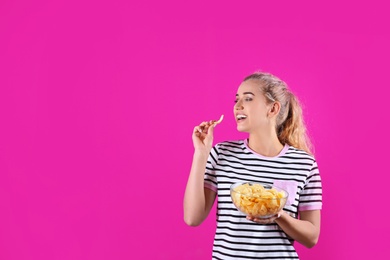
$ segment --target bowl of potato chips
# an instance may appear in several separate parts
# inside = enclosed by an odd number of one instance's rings
[[[230,193],[233,203],[237,209],[246,215],[257,218],[269,218],[277,215],[280,210],[284,207],[287,201],[289,193],[283,189],[277,187],[273,185],[250,182],[239,182],[231,185],[230,189]]]

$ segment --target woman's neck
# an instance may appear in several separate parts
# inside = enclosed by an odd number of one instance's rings
[[[284,146],[279,140],[276,135],[276,133],[272,134],[250,134],[249,136],[248,145],[251,149],[257,153],[267,157],[274,157],[278,155],[282,150]]]

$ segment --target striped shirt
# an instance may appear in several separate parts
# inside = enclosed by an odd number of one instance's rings
[[[322,191],[321,180],[315,159],[304,151],[285,145],[282,151],[276,157],[266,157],[258,154],[249,148],[247,140],[221,142],[214,146],[211,152],[207,163],[204,183],[205,187],[217,192],[217,225],[213,247],[213,259],[299,259],[293,244],[294,240],[289,237],[276,223],[268,224],[260,224],[247,220],[244,214],[238,211],[233,204],[230,195],[230,186],[237,182],[257,182],[275,185],[288,191],[289,195],[284,211],[296,219],[299,211],[312,210],[320,210],[322,206]]]

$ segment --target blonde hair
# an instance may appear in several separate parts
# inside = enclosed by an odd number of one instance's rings
[[[278,139],[282,144],[286,144],[305,151],[310,154],[312,154],[313,147],[309,137],[308,138],[306,127],[303,118],[302,107],[298,99],[288,88],[286,83],[272,74],[263,72],[255,72],[244,79],[243,81],[252,80],[258,81],[261,88],[269,104],[270,103],[278,101],[281,105],[279,113],[276,120],[276,128]]]

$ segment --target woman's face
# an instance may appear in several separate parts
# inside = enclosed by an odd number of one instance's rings
[[[240,85],[237,92],[236,97],[234,109],[234,113],[237,124],[237,131],[244,132],[253,133],[264,130],[269,128],[271,123],[268,113],[272,107],[272,103],[267,105],[266,98],[262,92],[258,82],[251,80],[247,80]]]

